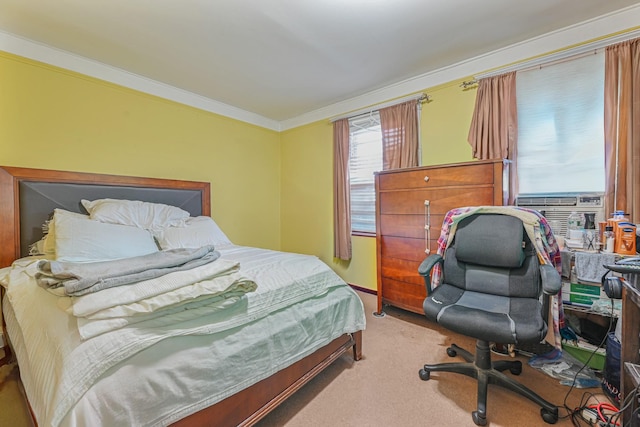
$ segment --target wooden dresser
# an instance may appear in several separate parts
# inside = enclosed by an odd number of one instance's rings
[[[418,267],[427,255],[426,250],[436,254],[438,237],[445,214],[451,209],[464,206],[507,205],[509,185],[509,160],[491,160],[402,169],[379,172],[375,175],[376,195],[377,274],[378,313],[382,313],[383,303],[418,313],[423,313],[422,305],[426,295],[424,280],[418,273]]]

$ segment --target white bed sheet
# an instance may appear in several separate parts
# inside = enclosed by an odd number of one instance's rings
[[[226,319],[226,327],[205,327],[197,322],[207,316],[180,323],[181,334],[151,341],[152,345],[129,352],[123,362],[112,356],[110,362],[98,370],[88,369],[79,381],[87,384],[69,389],[70,367],[78,364],[69,362],[82,342],[78,336],[74,318],[59,308],[55,296],[36,286],[28,292],[7,292],[24,298],[9,298],[14,306],[4,303],[8,334],[16,351],[26,391],[40,425],[66,426],[103,425],[166,425],[217,402],[297,361],[341,335],[364,329],[365,323],[362,301],[331,269],[315,257],[245,247],[231,246],[221,250],[223,258],[241,262],[241,272],[258,283],[258,291],[248,295],[236,306],[233,318]],[[109,348],[112,332],[82,344],[95,343],[97,352],[120,354],[122,348]],[[126,329],[128,333],[139,333],[141,323]],[[19,311],[30,314],[27,320],[20,318]],[[267,311],[263,308],[266,301],[271,308]],[[252,315],[254,305],[260,308]],[[42,322],[49,326],[43,330]],[[78,398],[65,398],[74,395]]]

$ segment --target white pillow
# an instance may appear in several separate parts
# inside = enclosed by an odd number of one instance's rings
[[[188,212],[176,207],[163,204],[138,201],[111,199],[99,199],[92,201],[84,200],[80,201],[90,215],[91,219],[97,220],[106,223],[127,225],[150,230],[158,230],[164,227],[175,226],[180,226],[184,224],[184,220],[190,216]]]
[[[59,215],[55,213],[53,221],[55,229],[55,257],[58,261],[79,262],[93,262],[124,258],[144,255],[159,251],[153,237],[149,231],[137,227],[104,223],[95,220],[69,215]]]
[[[88,220],[90,216],[82,214],[69,211],[63,209],[55,208],[53,218],[49,221],[48,226],[48,231],[44,238],[44,243],[43,247],[45,256],[55,259],[56,254],[55,247],[56,242],[55,221],[56,216],[59,218],[63,216],[70,217],[87,220]]]
[[[89,216],[69,211],[63,209],[55,208],[50,220],[45,221],[42,227],[44,233],[44,237],[38,241],[30,245],[29,251],[29,255],[46,255],[46,258],[51,259],[55,259],[55,227],[53,219],[54,215],[68,215],[80,218],[89,219]]]
[[[184,227],[167,227],[156,233],[156,237],[162,250],[181,248],[197,248],[208,245],[212,245],[219,247],[232,244],[229,239],[212,218],[204,216],[186,218]]]

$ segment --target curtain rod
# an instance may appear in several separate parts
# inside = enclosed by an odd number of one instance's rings
[[[515,71],[519,71],[547,64],[551,62],[560,61],[575,56],[580,55],[600,49],[635,38],[640,37],[640,29],[605,38],[581,45],[561,51],[545,55],[487,72],[474,75],[475,80],[491,77]]]
[[[419,94],[413,95],[402,98],[397,99],[387,102],[379,104],[366,108],[354,111],[338,116],[333,117],[329,119],[330,122],[334,122],[341,119],[350,118],[370,113],[381,109],[413,100],[418,100],[418,102],[424,102],[430,100],[430,96],[424,92]]]

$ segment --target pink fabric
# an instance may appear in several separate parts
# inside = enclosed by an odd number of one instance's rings
[[[517,142],[518,130],[516,92],[516,73],[512,72],[480,80],[476,100],[468,137],[468,141],[472,148],[473,157],[481,160],[500,159],[507,159],[511,161],[509,182],[511,187],[509,203],[513,203],[513,198],[518,192],[517,169]]]
[[[624,210],[633,222],[640,222],[640,197],[637,190],[640,186],[640,39],[633,39],[607,47],[605,55],[605,91],[604,110],[605,144],[605,212],[611,213],[615,210]]]
[[[379,110],[382,136],[383,154],[383,169],[385,170],[412,167],[418,166],[419,162],[418,155],[419,151],[418,116],[417,112],[418,100],[413,100],[407,102],[385,108]]]
[[[350,197],[349,164],[349,140],[350,136],[348,119],[344,119],[334,122],[334,230],[334,257],[344,260],[350,260],[352,255],[351,228]]]

